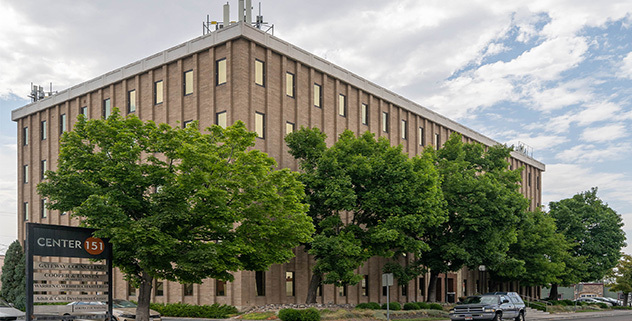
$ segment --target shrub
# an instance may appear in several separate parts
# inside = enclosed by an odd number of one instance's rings
[[[281,309],[278,314],[279,319],[283,320],[284,321],[301,321],[300,318],[301,316],[299,311],[295,309],[288,308],[286,309]]]
[[[357,305],[356,306],[357,309],[368,309],[377,310],[381,309],[381,305],[379,303],[373,302],[369,302],[367,303],[361,303]]]
[[[390,310],[397,311],[402,309],[401,304],[398,302],[390,302],[389,307]],[[385,303],[380,307],[384,310],[388,309],[387,308],[387,304]]]
[[[419,309],[430,309],[430,304],[429,304],[425,302],[418,302],[417,304],[419,307]]]
[[[420,308],[418,304],[413,302],[408,302],[410,303],[405,303],[403,307],[405,311],[406,310],[419,310]]]
[[[179,303],[169,303],[167,304],[151,303],[150,308],[158,312],[163,316],[180,317],[214,318],[227,318],[232,314],[237,314],[238,310],[234,307],[229,305],[221,305],[217,304],[209,305],[194,305]]]
[[[309,308],[307,309],[299,311],[301,312],[300,319],[302,321],[320,321],[321,318],[318,310],[314,308]]]
[[[600,307],[602,309],[607,309],[610,307],[605,303],[596,303],[596,305]]]
[[[429,305],[429,309],[434,310],[443,310],[443,306],[439,305],[441,304],[436,303],[432,303]]]

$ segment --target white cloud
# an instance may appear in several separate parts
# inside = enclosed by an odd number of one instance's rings
[[[627,158],[627,154],[632,150],[632,145],[628,143],[621,143],[619,144],[609,145],[604,147],[599,145],[585,144],[576,145],[569,149],[561,151],[555,155],[555,158],[566,163],[591,163],[589,164],[600,163],[606,161],[614,161]]]
[[[630,52],[623,58],[621,63],[620,68],[618,75],[619,77],[632,79],[632,52]]]
[[[600,127],[596,127],[588,128],[583,131],[581,135],[581,140],[589,142],[598,142],[613,141],[626,136],[627,134],[627,126],[621,123],[617,123],[615,124],[611,124]]]

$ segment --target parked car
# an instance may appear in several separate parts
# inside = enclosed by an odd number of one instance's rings
[[[581,297],[577,299],[574,301],[581,302],[585,302],[589,304],[597,304],[601,303],[605,304],[610,307],[613,305],[612,303],[600,300],[599,300],[595,297]]]
[[[25,313],[13,307],[12,305],[1,299],[0,300],[0,320],[7,321],[22,319],[22,321],[25,317]]]
[[[130,301],[118,299],[114,299],[112,303],[113,308],[112,313],[116,321],[135,321],[136,311],[137,305]],[[67,304],[73,306],[95,306],[93,305],[107,306],[107,302],[85,302],[78,301]],[[157,312],[153,310],[150,310],[150,321],[161,321],[161,315]]]
[[[613,298],[605,297],[592,297],[597,300],[612,304],[614,306],[620,306],[622,305],[622,301]]]
[[[460,302],[451,310],[449,315],[451,320],[455,321],[478,320],[488,320],[499,321],[503,319],[513,319],[517,321],[524,321],[526,312],[524,302],[516,292],[495,292],[483,295],[471,296],[467,297],[464,301]]]

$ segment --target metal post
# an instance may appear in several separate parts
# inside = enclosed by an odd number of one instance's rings
[[[387,286],[387,321],[390,321],[390,298],[389,294],[390,290],[390,286]]]

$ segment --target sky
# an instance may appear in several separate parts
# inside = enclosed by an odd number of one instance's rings
[[[524,143],[532,149],[534,158],[547,165],[542,178],[543,205],[598,187],[598,196],[623,217],[628,240],[632,240],[632,0],[511,0],[448,0],[434,1],[394,0],[298,1],[263,0],[261,6],[264,20],[274,25],[274,35],[502,143],[510,144]],[[226,0],[189,1],[139,0],[134,1],[104,0],[80,1],[0,0],[0,169],[0,250],[17,238],[17,128],[10,115],[11,110],[29,104],[30,82],[60,91],[202,35],[202,23],[209,14],[211,20],[222,20],[222,7]],[[231,20],[236,20],[237,0],[231,0]],[[254,16],[258,11],[259,3],[253,0]],[[631,245],[624,252],[632,253]]]

